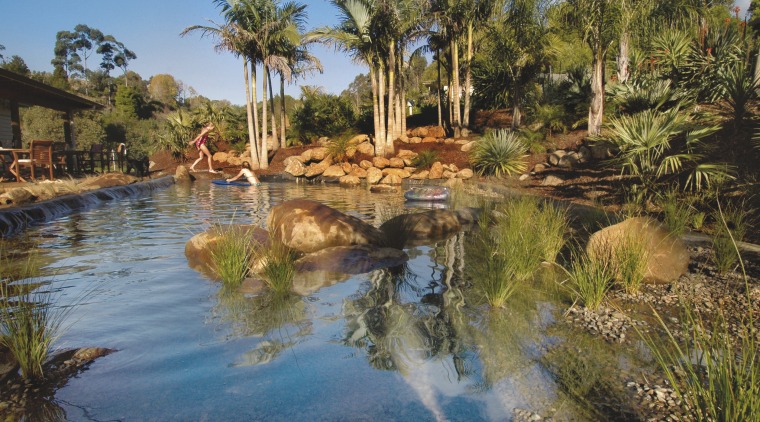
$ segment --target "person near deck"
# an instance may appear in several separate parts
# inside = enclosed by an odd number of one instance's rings
[[[244,176],[248,182],[253,186],[257,186],[261,184],[251,169],[249,163],[246,161],[242,163],[242,167],[239,173],[235,176],[231,178],[226,179],[227,182],[232,182]]]
[[[219,173],[213,169],[212,164],[212,155],[209,150],[207,146],[209,133],[216,128],[212,123],[208,123],[201,131],[200,134],[191,141],[190,144],[195,146],[199,153],[199,158],[190,166],[190,171],[195,171],[195,166],[206,156],[208,160],[209,172],[212,173]]]

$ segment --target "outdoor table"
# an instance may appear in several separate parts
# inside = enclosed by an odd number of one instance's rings
[[[9,172],[15,176],[17,182],[26,181],[20,175],[18,165],[18,161],[20,157],[25,154],[30,154],[30,150],[26,149],[8,148],[0,148],[0,158],[8,167]],[[10,159],[10,165],[8,162]]]

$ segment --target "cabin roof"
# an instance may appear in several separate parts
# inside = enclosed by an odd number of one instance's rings
[[[69,111],[79,109],[101,108],[103,106],[93,101],[43,83],[13,72],[4,69],[0,69],[0,98],[17,102],[19,104],[40,106],[61,111]]]

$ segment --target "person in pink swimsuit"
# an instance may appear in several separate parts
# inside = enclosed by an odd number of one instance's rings
[[[190,171],[195,171],[195,166],[206,156],[208,160],[209,173],[219,173],[213,169],[212,164],[212,156],[207,146],[208,136],[209,132],[215,129],[215,127],[212,123],[208,123],[201,131],[200,134],[191,141],[190,144],[195,146],[199,153],[199,158],[190,166]]]

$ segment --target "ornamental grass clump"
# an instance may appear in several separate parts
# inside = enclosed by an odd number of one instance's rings
[[[683,314],[681,331],[687,334],[686,339],[679,338],[665,323],[659,314],[655,314],[665,335],[663,340],[655,338],[651,333],[638,332],[652,352],[658,365],[695,420],[702,421],[760,421],[760,347],[753,312],[748,312],[737,322],[729,322],[721,309],[709,321],[695,311],[697,305],[681,295],[680,301]],[[752,299],[750,286],[740,258],[739,265],[744,276],[746,300],[750,310],[757,309],[758,304]]]
[[[295,263],[296,256],[292,250],[283,243],[270,237],[270,245],[265,251],[262,258],[264,263],[262,274],[265,283],[274,294],[281,295],[286,295],[291,291],[293,284],[293,280],[296,272]]]
[[[211,256],[215,271],[225,287],[232,288],[238,287],[247,276],[249,272],[250,265],[253,257],[254,241],[252,234],[248,230],[238,227],[230,226],[219,230],[220,239],[214,246],[211,251]]]
[[[44,375],[43,366],[50,354],[56,341],[62,333],[62,324],[74,307],[59,307],[53,306],[55,298],[52,292],[44,282],[36,280],[39,268],[32,257],[28,258],[26,265],[21,271],[25,276],[23,280],[14,280],[7,278],[11,264],[5,255],[0,261],[3,277],[0,281],[0,343],[8,349],[19,364],[22,377],[27,380],[43,379]]]
[[[721,208],[719,203],[717,210],[714,213],[715,220],[718,222],[713,239],[713,258],[719,273],[724,274],[735,269],[741,257],[738,249],[735,243],[743,241],[748,229],[751,224],[748,217],[749,212],[743,204],[737,205],[728,205],[725,209]]]
[[[659,202],[661,208],[663,213],[663,223],[672,234],[680,236],[685,233],[689,226],[693,225],[697,214],[696,210],[692,204],[692,201],[682,197],[674,189],[664,194]]]
[[[433,150],[424,150],[419,152],[412,162],[412,166],[418,169],[429,169],[437,161],[439,161],[439,155],[437,151]]]
[[[588,308],[595,311],[604,301],[608,292],[613,284],[614,274],[609,265],[609,261],[605,259],[596,259],[583,252],[576,251],[573,255],[569,270],[567,270],[571,284],[571,289],[582,303]]]
[[[625,293],[630,294],[638,293],[640,289],[647,270],[648,254],[647,246],[642,238],[629,233],[612,251],[614,266],[614,270],[617,281]]]
[[[471,152],[470,160],[473,164],[473,168],[481,175],[492,175],[499,177],[524,172],[527,168],[526,157],[527,147],[517,133],[505,130],[499,130],[489,133],[477,142]]]

